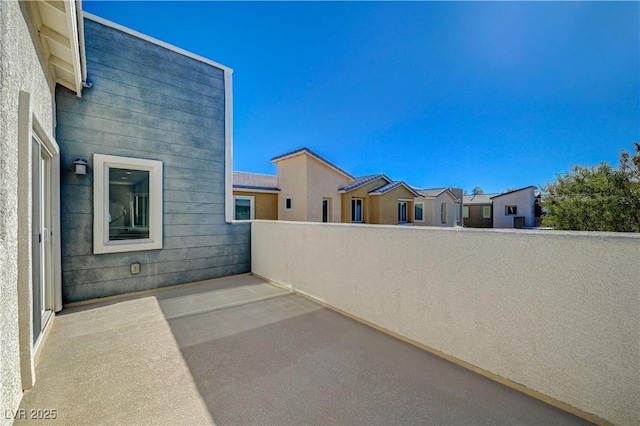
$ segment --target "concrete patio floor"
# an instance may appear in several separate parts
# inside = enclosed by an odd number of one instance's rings
[[[56,419],[45,422],[63,424],[363,424],[474,424],[589,424],[583,420],[469,371],[298,296],[272,286],[253,276],[247,275],[65,310],[56,317],[39,359],[36,385],[25,393],[21,405],[29,417],[30,410],[56,410]],[[15,424],[43,423],[43,420],[17,419]]]

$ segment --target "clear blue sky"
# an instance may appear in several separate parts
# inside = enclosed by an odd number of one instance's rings
[[[534,2],[530,3],[440,2],[102,2],[85,0],[82,9],[234,68],[234,170],[276,174],[270,158],[305,145],[357,176],[381,172],[419,187],[457,186],[470,191],[476,185],[489,192],[546,183],[575,164],[595,165],[602,161],[617,164],[620,149],[632,150],[632,142],[640,139],[640,2]]]

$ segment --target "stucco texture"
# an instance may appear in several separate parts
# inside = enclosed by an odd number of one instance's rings
[[[34,37],[26,3],[2,1],[0,5],[0,244],[0,334],[0,410],[15,410],[23,393],[20,373],[19,310],[29,313],[32,307],[26,298],[18,297],[18,291],[28,292],[30,287],[30,272],[31,268],[29,256],[18,259],[19,242],[28,245],[31,232],[30,223],[31,200],[29,191],[21,191],[20,188],[30,188],[30,169],[26,160],[27,167],[19,167],[19,158],[27,159],[31,158],[31,144],[19,145],[19,100],[21,90],[30,94],[31,112],[50,136],[53,126],[53,107],[52,84],[45,75],[38,52],[34,46],[39,45]],[[1,415],[0,424],[8,424],[12,421]],[[30,253],[30,245],[23,248],[25,253]],[[19,205],[28,210],[19,212]],[[27,321],[22,327],[28,327]]]
[[[256,221],[252,226],[252,272],[310,295],[334,307],[485,370],[611,422],[619,424],[638,424],[640,420],[640,337],[638,333],[640,326],[640,236],[619,234],[508,230],[479,230],[456,228],[401,227],[378,225],[313,224]]]

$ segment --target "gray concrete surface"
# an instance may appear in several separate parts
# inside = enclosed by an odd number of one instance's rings
[[[21,407],[29,414],[32,409],[57,409],[57,423],[82,424],[475,424],[587,424],[582,420],[450,363],[302,298],[273,287],[252,276],[242,276],[198,286],[162,291],[150,295],[67,310],[57,317],[37,367],[39,379],[34,388],[25,393]],[[42,422],[18,420],[16,424]]]

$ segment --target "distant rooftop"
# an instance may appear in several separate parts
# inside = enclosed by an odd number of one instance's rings
[[[529,189],[537,189],[537,187],[532,185],[529,186],[513,190],[503,193],[496,195],[490,198],[495,198],[510,194],[521,191]]]
[[[466,195],[463,196],[463,204],[492,204],[492,198],[500,194],[493,193],[491,194]]]
[[[233,176],[233,187],[236,189],[258,190],[275,191],[279,191],[277,180],[277,176],[272,175],[244,172],[234,171]]]
[[[416,196],[420,196],[413,188],[408,185],[403,181],[394,181],[373,190],[368,193],[374,195],[381,195],[386,193],[400,186],[404,186],[406,188]]]
[[[306,154],[310,155],[320,161],[324,163],[335,170],[351,179],[354,179],[354,176],[330,161],[306,147],[298,149],[275,157],[271,158],[271,162],[275,163],[284,159],[298,155],[302,154]]]
[[[344,185],[340,186],[337,190],[347,192],[356,189],[369,183],[381,178],[386,180],[388,182],[392,181],[384,174],[374,174],[370,175],[358,177]]]

